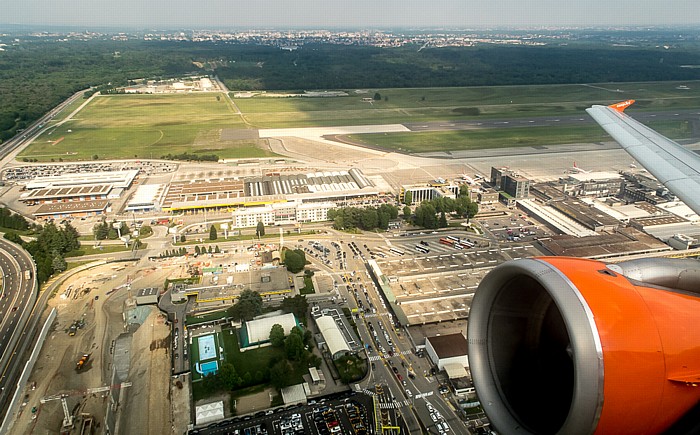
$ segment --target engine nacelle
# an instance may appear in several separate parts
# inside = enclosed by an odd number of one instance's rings
[[[495,428],[502,433],[575,434],[605,433],[618,434],[660,433],[670,427],[700,401],[700,263],[692,260],[651,259],[611,265],[596,261],[562,257],[544,257],[512,261],[502,264],[488,274],[477,289],[470,312],[468,326],[469,360],[473,382],[482,405]]]

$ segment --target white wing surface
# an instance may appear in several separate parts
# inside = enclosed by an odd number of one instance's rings
[[[638,162],[642,165],[664,185],[696,213],[700,215],[700,156],[658,133],[635,120],[623,112],[625,108],[632,104],[635,100],[630,100],[609,106],[594,105],[586,110],[593,118],[609,134]]]

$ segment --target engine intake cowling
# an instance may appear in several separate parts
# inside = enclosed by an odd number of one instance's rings
[[[502,264],[488,274],[477,289],[469,315],[468,332],[470,369],[481,403],[496,429],[504,433],[579,434],[601,433],[630,434],[658,433],[668,428],[700,400],[700,294],[692,291],[700,288],[700,263],[690,260],[655,260],[608,265],[598,261],[561,257],[544,257],[512,261]],[[660,286],[682,282],[680,290]]]

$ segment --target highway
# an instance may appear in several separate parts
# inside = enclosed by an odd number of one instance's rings
[[[43,133],[44,129],[49,128],[47,124],[51,120],[66,107],[77,99],[82,97],[89,90],[84,90],[76,93],[58,105],[28,127],[23,131],[0,145],[0,167],[3,167],[7,162],[1,162],[7,157],[12,155],[15,151],[19,152],[22,148],[30,143]]]
[[[35,267],[29,254],[18,246],[0,238],[0,269],[2,269],[4,284],[2,297],[0,303],[0,398],[6,397],[6,393],[13,388],[16,381],[17,367],[23,366],[23,362],[16,362],[15,350],[37,297],[35,289],[36,285]],[[31,276],[27,279],[24,272],[29,270]],[[0,399],[0,405],[5,404]]]

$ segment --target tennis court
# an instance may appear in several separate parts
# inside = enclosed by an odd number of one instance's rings
[[[199,359],[200,361],[204,361],[216,358],[217,354],[215,341],[213,333],[205,336],[198,337]]]

